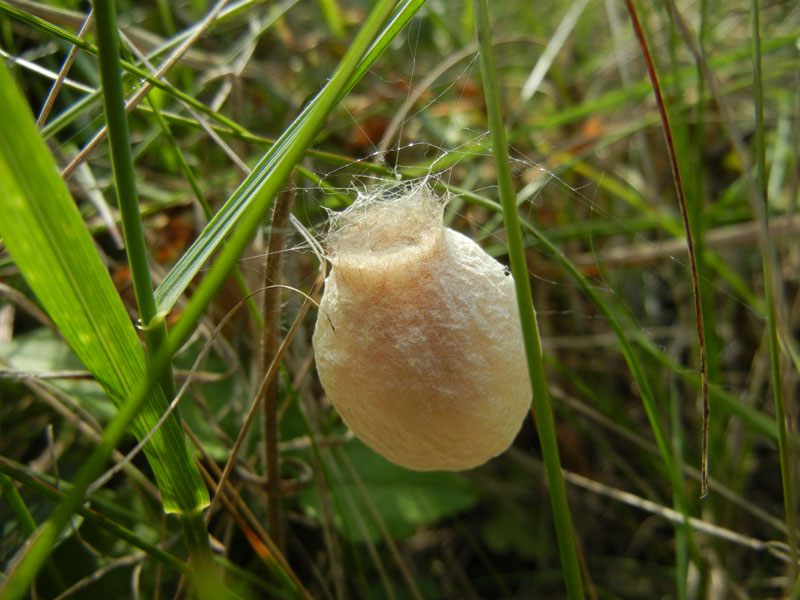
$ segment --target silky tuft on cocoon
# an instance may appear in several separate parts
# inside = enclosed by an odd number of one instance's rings
[[[360,197],[350,208],[334,217],[327,243],[332,269],[326,281],[313,339],[319,377],[330,401],[356,436],[392,462],[414,470],[462,470],[475,467],[505,451],[513,441],[530,407],[531,391],[512,276],[471,239],[442,225],[444,204],[425,184],[393,190],[379,189]]]

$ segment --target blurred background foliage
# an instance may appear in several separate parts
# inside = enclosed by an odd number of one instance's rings
[[[710,380],[728,404],[712,404],[709,497],[700,501],[698,476],[702,411],[692,378],[699,363],[688,260],[663,134],[641,54],[623,4],[610,0],[521,2],[490,2],[496,57],[520,209],[590,282],[636,345],[675,455],[680,458],[693,534],[687,541],[675,527],[674,496],[633,379],[606,318],[544,244],[530,234],[527,256],[544,346],[570,503],[588,596],[600,598],[779,598],[793,582],[777,444],[764,417],[774,418],[758,223],[750,205],[748,177],[757,150],[750,4],[708,0],[637,4],[663,86],[701,259]],[[565,594],[534,425],[527,421],[509,453],[465,473],[414,473],[388,463],[349,435],[317,383],[311,354],[312,310],[294,336],[279,373],[282,498],[286,557],[313,598],[560,598]],[[131,140],[153,277],[157,284],[208,222],[195,194],[198,190],[214,212],[330,76],[372,5],[359,0],[243,2],[202,35],[166,77],[171,84],[240,127],[237,131],[194,113],[170,94],[155,89],[129,116]],[[430,0],[333,113],[295,176],[295,217],[321,240],[328,210],[341,208],[366,184],[423,177],[497,200],[470,3]],[[0,453],[5,463],[63,490],[93,447],[115,408],[44,316],[11,257],[0,248]],[[784,336],[795,343],[800,329],[800,168],[800,5],[779,0],[760,4],[770,237],[776,248]],[[232,278],[175,361],[179,385],[207,343],[212,345],[180,407],[196,458],[216,477],[241,429],[259,383],[259,325],[248,310],[237,311],[211,343],[208,334],[243,297]],[[168,598],[178,591],[179,573],[92,520],[76,517],[37,582],[38,597]],[[16,10],[77,34],[90,8],[86,2],[0,2],[0,49],[36,115],[71,46],[40,25],[20,19]],[[120,294],[135,319],[130,273],[121,248],[108,146],[102,142],[66,180]],[[141,457],[92,496],[90,506],[147,542],[185,559],[178,523],[163,516],[146,460]],[[65,168],[104,124],[97,59],[80,50],[41,132],[59,165]],[[251,523],[219,503],[209,525],[229,586],[245,597],[291,596],[266,567]],[[201,0],[118,2],[124,57],[130,61],[199,22],[211,7]],[[452,190],[447,222],[480,242],[497,260],[506,261],[502,217],[494,210]],[[236,493],[258,522],[267,522],[259,423],[249,432],[230,479]],[[283,283],[309,292],[319,265],[308,241],[291,230],[283,256]],[[0,563],[2,571],[29,534],[12,513],[5,486],[0,505]],[[267,223],[237,265],[251,291],[263,286]],[[799,373],[786,354],[782,357],[789,426],[795,424]],[[27,485],[18,491],[37,523],[48,516],[53,502]],[[282,333],[289,329],[303,298],[285,290],[282,297]],[[678,14],[710,66],[710,76],[700,72],[679,27]],[[731,142],[732,131],[750,161],[744,165]],[[168,134],[153,114],[158,109],[169,125]],[[170,324],[181,314],[181,302],[167,318]],[[126,92],[141,83],[126,75]]]

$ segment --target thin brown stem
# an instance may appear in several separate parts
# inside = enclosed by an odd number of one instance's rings
[[[281,570],[288,577],[297,589],[297,596],[310,600],[312,596],[296,573],[292,570],[287,560],[261,525],[256,517],[249,510],[240,495],[230,482],[225,482],[225,492],[220,492],[219,496],[226,511],[244,534],[248,542],[253,550],[272,572],[279,576]],[[220,477],[222,473],[220,469],[207,453],[201,443],[188,427],[183,426],[193,443],[204,456],[205,463],[199,460],[197,462],[200,471],[209,486],[213,488],[220,488],[219,480],[215,480],[215,476]],[[213,471],[214,475],[208,470],[207,466]]]
[[[319,275],[282,342],[263,379],[257,394],[256,399],[262,395],[272,379],[277,374],[278,366],[301,323],[314,301],[311,299],[323,286],[325,273],[323,264],[320,269]],[[230,455],[220,476],[218,484],[214,491],[209,508],[205,518],[210,519],[218,499],[218,492],[227,480],[243,444],[247,433],[252,425],[258,413],[258,402],[254,400],[249,408],[242,428],[231,450]]]
[[[203,34],[208,27],[212,24],[229,0],[220,0],[205,17],[192,33],[161,65],[152,75],[153,79],[162,79],[166,74]],[[106,137],[108,129],[105,125],[95,136],[62,171],[61,174],[64,179],[68,179],[78,166],[84,162],[89,155]],[[131,112],[149,92],[154,84],[150,81],[145,81],[142,85],[126,103],[125,108],[126,112]]]
[[[283,193],[278,198],[274,206],[267,248],[264,285],[265,289],[262,302],[264,323],[262,331],[260,363],[260,371],[263,378],[277,354],[279,348],[281,312],[281,289],[277,287],[282,277],[282,259],[285,242],[285,234],[294,201],[294,183],[292,177]],[[266,474],[266,483],[268,526],[269,533],[280,549],[284,549],[284,538],[280,514],[281,510],[279,456],[278,379],[274,376],[257,401],[263,405],[263,452],[262,457]]]
[[[701,466],[701,498],[708,494],[708,439],[710,411],[708,385],[707,351],[706,346],[698,271],[694,244],[689,220],[684,189],[678,163],[668,115],[661,90],[661,88],[645,35],[632,0],[625,0],[635,33],[640,45],[654,92],[656,102],[661,119],[679,206],[684,226],[689,257],[700,354],[700,368],[703,410]]]
[[[72,45],[59,73],[50,90],[37,119],[36,126],[41,129],[45,124],[58,95],[77,54],[78,48],[79,47]],[[93,10],[90,10],[86,17],[77,34],[78,38],[83,39],[87,31],[93,23],[94,17]]]

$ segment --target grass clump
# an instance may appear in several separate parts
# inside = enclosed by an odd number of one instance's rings
[[[663,9],[631,3],[629,13],[613,3],[431,2],[280,2],[266,7],[244,0],[219,5],[117,2],[120,61],[101,55],[118,33],[103,4],[93,25],[79,5],[0,2],[1,104],[10,116],[0,121],[0,395],[0,564],[4,597],[158,597],[229,592],[242,597],[366,598],[563,597],[780,597],[796,589],[796,392],[798,384],[798,85],[800,9],[792,3],[670,3]],[[334,309],[322,299],[321,239],[329,214],[352,205],[359,189],[413,188],[424,180],[448,205],[434,203],[438,229],[430,244],[457,236],[495,269],[485,284],[513,288],[501,265],[510,265],[518,304],[478,294],[478,285],[462,281],[449,309],[457,320],[476,310],[522,317],[523,326],[482,341],[471,355],[465,341],[446,343],[440,355],[454,362],[438,376],[464,405],[485,371],[498,397],[531,382],[537,404],[508,451],[469,471],[420,473],[394,465],[367,447],[389,443],[385,432],[364,436],[313,359],[313,323],[345,335]],[[368,334],[369,306],[348,317],[363,340],[361,368],[332,370],[350,384],[372,373],[363,366],[411,328],[389,307],[384,325]],[[401,213],[385,224],[359,220],[357,242],[370,241],[372,262],[385,244],[413,221]],[[454,441],[479,454],[481,438],[449,410],[430,439]],[[704,418],[699,333],[704,334],[708,393],[708,496],[701,501]],[[382,291],[443,307],[441,296],[413,292],[423,279],[407,271],[402,283]],[[406,445],[429,467],[463,468],[438,462],[446,449],[411,441]],[[402,378],[423,388],[424,351],[413,347]],[[330,285],[351,246],[330,237]],[[294,199],[286,225],[271,227],[272,205],[288,194]],[[173,410],[140,453],[124,458],[163,415]],[[496,455],[508,445],[526,408],[515,411],[513,432],[481,457]],[[528,338],[528,364],[518,373],[519,332]],[[662,110],[657,106],[642,47],[661,88]],[[686,211],[680,212],[670,162],[681,177]],[[265,286],[273,291],[267,320],[257,311]],[[220,577],[197,586],[196,565]],[[93,483],[114,464],[118,470],[102,485]],[[108,93],[116,76],[123,94]],[[629,15],[642,25],[638,39]]]

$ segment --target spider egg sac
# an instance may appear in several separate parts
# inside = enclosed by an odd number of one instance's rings
[[[381,188],[361,198],[350,208],[334,217],[327,245],[332,269],[326,281],[313,339],[319,378],[330,401],[355,435],[390,461],[413,470],[461,470],[473,468],[505,451],[513,441],[529,409],[531,392],[512,276],[471,239],[443,225],[444,204],[425,184],[393,192]]]

